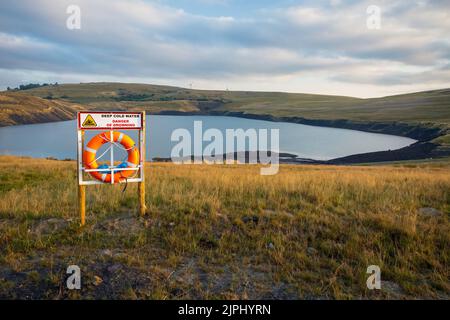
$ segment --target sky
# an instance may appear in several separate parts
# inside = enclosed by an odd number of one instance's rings
[[[338,0],[301,1],[289,0],[146,0],[1,0],[0,5],[0,89],[26,83],[47,82],[72,83],[110,81],[161,84],[204,89],[296,92],[341,95],[360,97],[374,97],[450,87],[450,0],[390,0],[350,1]],[[80,9],[79,28],[67,28],[74,25],[73,11],[67,12],[70,5],[75,5]]]

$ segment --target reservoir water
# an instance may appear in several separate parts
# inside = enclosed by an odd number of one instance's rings
[[[284,122],[274,122],[222,116],[183,116],[147,115],[147,160],[157,157],[169,158],[172,149],[178,142],[171,142],[171,133],[178,128],[184,128],[193,133],[194,121],[202,121],[203,130],[210,128],[216,128],[222,131],[225,137],[225,130],[241,128],[245,130],[250,128],[259,129],[279,129],[279,138],[280,152],[284,152],[297,155],[298,157],[319,160],[327,160],[350,155],[369,152],[399,149],[415,142],[415,140],[409,138],[383,134],[370,133],[353,130],[311,126]],[[58,159],[76,159],[76,120],[49,123],[3,127],[0,128],[0,154],[5,154],[36,157],[54,157]],[[85,139],[89,139],[94,134],[88,133]],[[130,137],[135,138],[135,133],[130,131]],[[209,143],[205,141],[204,146]]]

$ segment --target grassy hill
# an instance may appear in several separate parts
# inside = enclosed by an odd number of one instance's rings
[[[46,122],[67,120],[75,118],[77,110],[82,110],[81,106],[61,100],[49,100],[36,97],[19,92],[0,92],[0,126]]]
[[[84,84],[67,84],[55,86],[42,87],[23,91],[23,93],[43,98],[48,97],[108,110],[113,109],[125,109],[142,108],[150,112],[157,112],[163,110],[193,111],[204,110],[239,111],[256,114],[269,114],[277,116],[298,116],[313,119],[341,119],[371,121],[381,121],[432,122],[442,124],[450,124],[450,89],[437,90],[378,98],[366,99],[338,96],[291,93],[269,92],[195,90],[176,87],[141,84],[113,83],[88,83]]]
[[[238,112],[254,115],[264,115],[276,117],[298,117],[322,121],[334,121],[345,120],[352,123],[343,127],[379,132],[374,124],[379,123],[385,126],[395,123],[401,123],[428,128],[438,127],[446,131],[450,130],[450,89],[437,90],[377,98],[365,99],[340,96],[274,92],[195,90],[177,87],[126,83],[82,83],[80,84],[70,84],[52,85],[25,90],[15,93],[2,93],[3,99],[0,99],[0,108],[5,115],[0,120],[0,125],[37,122],[58,120],[73,117],[74,112],[82,108],[92,110],[144,110],[149,113],[172,112],[190,112],[215,113]],[[439,137],[436,141],[445,144],[450,144],[450,134]],[[402,135],[406,131],[386,130],[379,131]],[[358,125],[372,126],[370,128],[358,127]],[[339,126],[339,123],[331,123],[330,126]],[[32,113],[37,113],[37,117],[32,117]],[[40,98],[35,100],[26,96]]]

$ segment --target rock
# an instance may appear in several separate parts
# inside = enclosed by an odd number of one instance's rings
[[[295,292],[294,288],[284,283],[280,283],[278,284],[273,286],[270,291],[264,294],[262,298],[265,299],[286,300],[290,300],[299,299],[299,298]]]
[[[403,290],[397,283],[390,281],[381,281],[381,290],[389,294],[394,297],[398,297],[403,295],[404,294]]]
[[[290,218],[294,217],[294,214],[290,212],[284,211],[278,211],[267,209],[263,211],[263,214],[267,216],[274,216],[276,215],[281,216],[285,216]]]
[[[170,295],[174,297],[182,296],[184,292],[183,291],[183,290],[179,288],[175,288],[170,291]]]
[[[113,253],[112,252],[110,249],[104,249],[106,250],[102,250],[101,253],[103,255],[107,256],[112,257]]]
[[[275,249],[275,245],[271,242],[267,244],[267,248],[272,250]]]
[[[198,244],[201,248],[206,249],[213,249],[217,248],[218,244],[217,245],[217,240],[212,238],[201,238],[200,240],[199,238]]]
[[[107,267],[107,271],[110,273],[114,273],[120,270],[123,267],[119,264],[114,264],[112,265]]]
[[[113,258],[120,259],[125,259],[127,258],[127,254],[123,252],[118,252],[113,254]]]
[[[318,250],[312,247],[308,247],[307,249],[307,253],[310,255],[314,255],[318,253]]]
[[[56,232],[64,228],[68,225],[67,221],[63,219],[53,218],[52,218],[40,221],[34,229],[35,234],[48,234]]]
[[[258,224],[259,220],[259,217],[257,216],[245,216],[241,218],[244,223],[254,222],[252,223]]]
[[[102,278],[98,276],[94,276],[94,278],[93,285],[95,286],[99,286],[103,281],[103,279]]]
[[[441,216],[442,214],[442,212],[434,208],[430,207],[424,207],[419,209],[419,214],[421,214],[425,216]]]

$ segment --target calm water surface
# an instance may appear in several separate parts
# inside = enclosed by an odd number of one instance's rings
[[[194,120],[201,120],[203,124],[203,130],[210,128],[216,128],[222,131],[225,137],[225,129],[249,128],[262,129],[276,128],[280,130],[280,151],[297,155],[302,158],[306,158],[318,160],[326,160],[361,153],[397,149],[413,144],[415,140],[408,138],[390,135],[369,133],[352,130],[311,126],[281,122],[274,122],[222,116],[175,116],[147,115],[147,159],[158,157],[169,157],[173,146],[178,143],[171,141],[172,130],[179,128],[186,128],[193,134]],[[76,158],[76,120],[50,123],[4,127],[0,128],[0,154],[7,154],[38,157],[54,157],[59,159]],[[92,138],[92,133],[88,133],[86,139]],[[131,138],[136,138],[136,134],[130,133]],[[209,143],[205,142],[204,147]]]

